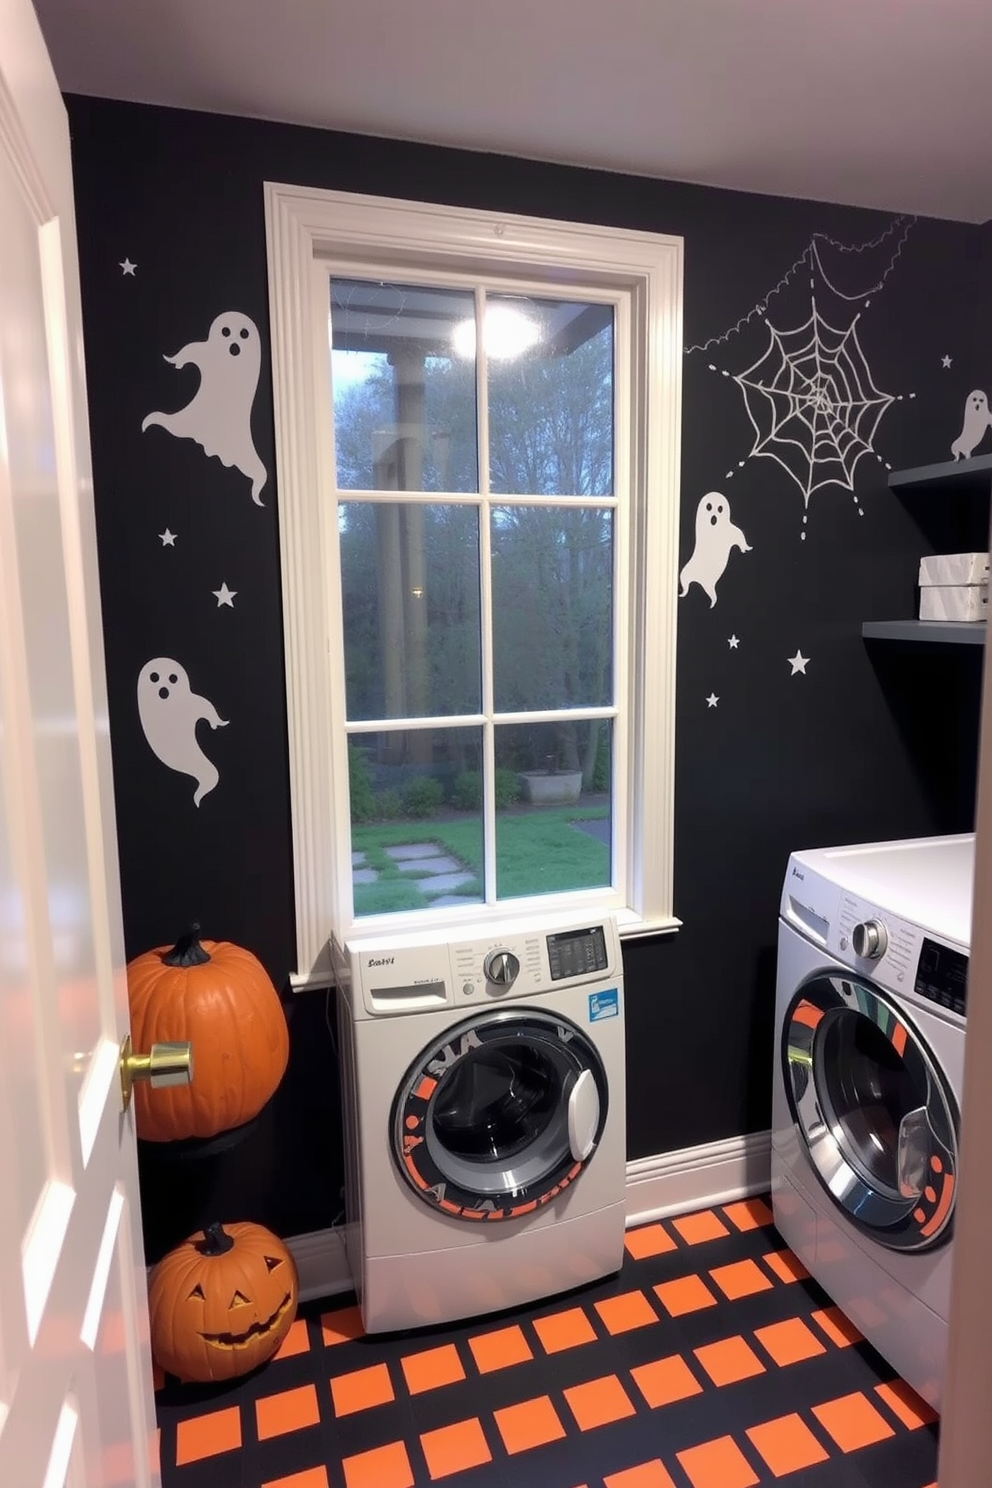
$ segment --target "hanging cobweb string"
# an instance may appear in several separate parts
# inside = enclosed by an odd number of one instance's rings
[[[746,314],[721,334],[684,348],[686,356],[725,343],[734,335],[745,329],[755,317],[763,317],[771,300],[789,286],[798,273],[805,267],[811,270],[815,267],[826,285],[838,298],[856,301],[881,289],[896,265],[911,230],[917,219],[911,216],[899,216],[878,237],[859,244],[847,244],[822,233],[815,233],[803,253],[772,288]],[[856,295],[848,295],[833,285],[823,267],[820,245],[824,245],[846,255],[861,254],[875,250],[902,228],[901,233],[891,258],[876,284]]]

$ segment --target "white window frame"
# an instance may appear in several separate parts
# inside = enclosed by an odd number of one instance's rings
[[[553,272],[556,286],[595,286],[622,294],[631,305],[630,370],[618,369],[618,399],[628,386],[634,447],[628,455],[630,504],[622,605],[616,616],[629,707],[617,777],[626,790],[613,800],[621,893],[609,888],[568,895],[568,902],[615,913],[624,938],[678,929],[673,905],[675,675],[681,404],[683,241],[673,236],[267,183],[265,201],[287,695],[297,946],[296,987],[333,982],[329,936],[386,928],[385,918],[351,920],[350,821],[347,739],[334,711],[344,700],[337,514],[327,495],[335,488],[328,322],[328,258],[356,267],[388,260],[398,272],[451,267],[481,277]],[[430,914],[439,935],[455,925],[506,916],[506,902]],[[526,902],[537,913],[545,902],[542,896]]]

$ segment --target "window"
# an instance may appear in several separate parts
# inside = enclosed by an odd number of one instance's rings
[[[538,907],[616,912],[623,935],[672,928],[674,669],[681,335],[681,241],[661,236],[267,185],[266,197],[289,713],[298,948],[297,983],[327,980],[329,934],[453,926]]]

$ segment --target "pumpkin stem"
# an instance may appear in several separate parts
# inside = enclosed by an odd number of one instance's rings
[[[223,1228],[222,1223],[216,1222],[204,1227],[203,1234],[203,1240],[197,1243],[195,1248],[202,1254],[206,1256],[215,1256],[223,1254],[233,1248],[235,1243],[233,1239]]]
[[[170,967],[186,968],[204,964],[212,958],[203,947],[198,939],[200,928],[199,922],[194,922],[186,933],[179,938],[171,950],[161,958],[163,964]]]

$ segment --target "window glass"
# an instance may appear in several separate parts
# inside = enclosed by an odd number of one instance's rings
[[[496,817],[496,896],[501,899],[566,892],[610,885],[612,877],[611,841],[613,805],[611,755],[612,726],[608,719],[577,720],[564,717],[553,722],[496,726],[495,737],[497,810]]]
[[[482,738],[479,728],[402,729],[350,735],[349,743],[352,869],[356,918],[385,913],[477,903],[483,901]]]
[[[490,448],[489,453],[490,489],[498,494],[610,495],[613,490],[614,411],[613,400],[613,306],[493,295],[487,299],[486,329]]]
[[[611,510],[582,507],[506,505],[493,508],[491,527],[492,571],[492,612],[495,707],[501,711],[534,711],[555,708],[607,706],[613,699],[612,651],[613,517]]]
[[[347,714],[350,721],[477,713],[481,703],[478,509],[473,505],[342,501],[339,514]]]
[[[456,350],[455,334],[467,322],[474,327],[475,303],[473,291],[333,278],[329,294],[337,483],[340,490],[473,491],[478,489],[475,353]]]

